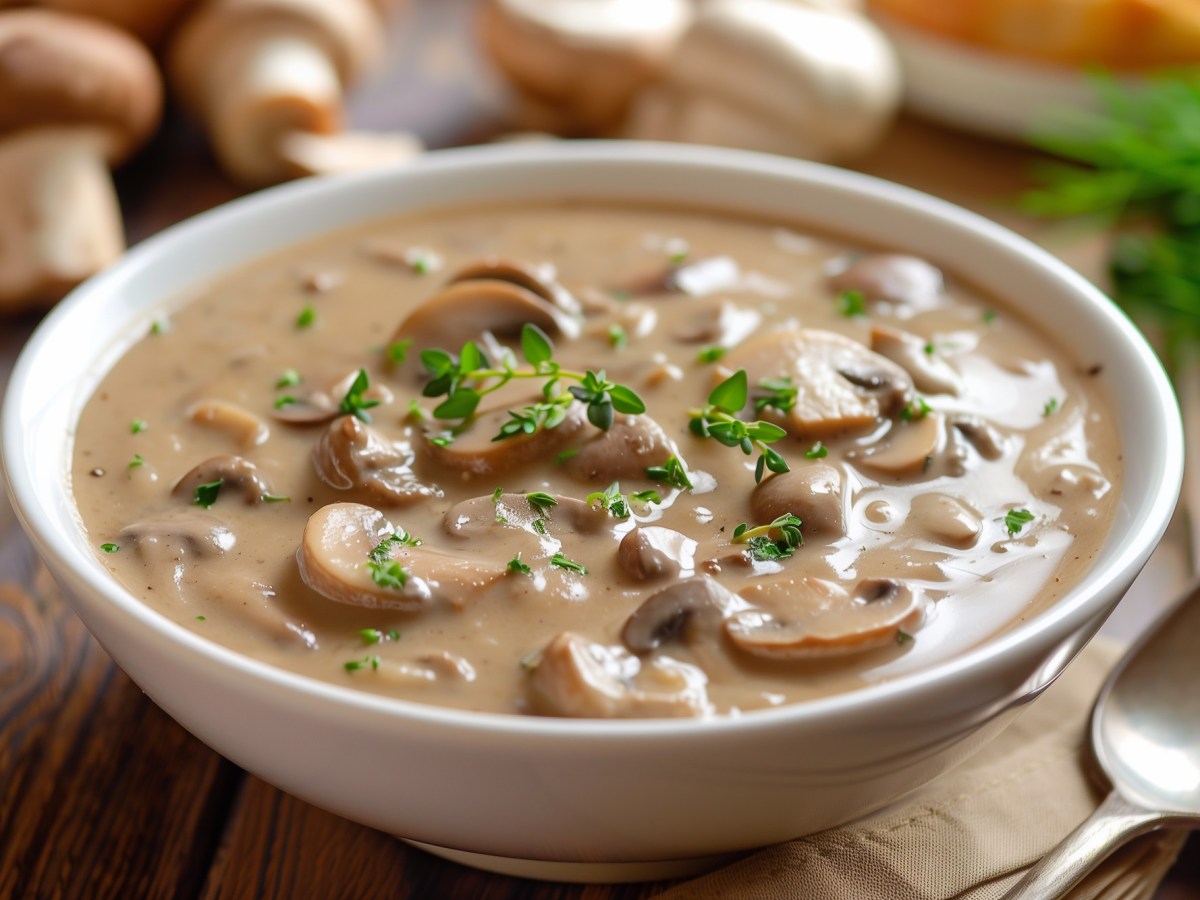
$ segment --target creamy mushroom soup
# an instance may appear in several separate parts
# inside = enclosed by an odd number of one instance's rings
[[[111,370],[86,407],[75,440],[73,490],[97,552],[121,583],[161,613],[202,635],[274,665],[346,686],[428,703],[488,711],[582,717],[711,716],[783,704],[852,689],[961,653],[1056,601],[1089,566],[1106,536],[1119,489],[1120,447],[1099,393],[1097,360],[1080,358],[929,262],[721,215],[572,204],[446,212],[381,223],[311,243],[225,278],[154,322]]]

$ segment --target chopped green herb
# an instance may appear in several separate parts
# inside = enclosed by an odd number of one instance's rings
[[[661,504],[662,499],[658,492],[652,489],[647,489],[630,495],[630,499],[642,504]]]
[[[426,248],[416,247],[409,247],[404,254],[404,259],[414,273],[421,275],[429,274],[440,270],[442,266],[442,259],[437,253]]]
[[[409,417],[417,421],[422,421],[427,419],[428,415],[422,407],[417,399],[413,398],[409,402],[407,406],[407,413]]]
[[[360,660],[354,660],[344,663],[344,667],[347,672],[357,671],[369,667],[373,670],[378,670],[382,659],[377,655],[365,657]]]
[[[727,352],[727,348],[717,345],[702,348],[697,355],[697,362],[704,364],[710,364],[718,361],[725,356]]]
[[[202,507],[206,509],[211,508],[218,498],[224,479],[222,478],[211,482],[199,485],[195,488],[194,495],[194,504]]]
[[[143,466],[145,462],[144,458],[139,454],[134,453],[132,460],[127,465],[127,469],[134,469]]]
[[[666,247],[669,261],[672,265],[681,265],[687,260],[690,254],[690,245],[685,239],[679,238],[668,240]]]
[[[767,393],[756,396],[754,403],[755,412],[761,413],[765,408],[771,408],[783,413],[790,411],[796,405],[798,394],[798,388],[789,376],[779,378],[765,379],[759,380],[758,387]]]
[[[138,418],[132,420],[130,426],[130,432],[133,434],[138,434],[147,430],[149,424],[143,419]]]
[[[857,290],[845,290],[838,296],[838,303],[839,311],[842,316],[849,318],[867,316],[866,300],[864,294]]]
[[[198,621],[206,621],[206,616],[202,615],[198,615],[194,618]]]
[[[819,459],[827,457],[829,451],[822,442],[818,441],[808,450],[804,454],[807,459]]]
[[[264,493],[262,499],[264,503],[274,503],[291,502],[291,496],[277,495],[268,493]]]
[[[112,553],[117,552],[120,548],[118,544],[109,542],[101,544],[102,551],[106,553]]]
[[[935,346],[932,342],[926,342],[923,348],[925,354],[932,356],[935,352],[936,349]]]
[[[1007,512],[1004,520],[1007,531],[1011,535],[1015,535],[1021,532],[1026,525],[1034,521],[1035,515],[1026,509],[1021,508],[1019,509],[1012,509]]]
[[[401,590],[405,587],[408,576],[398,562],[394,561],[381,563],[374,561],[368,561],[365,565],[370,572],[373,582],[379,586],[394,590]]]
[[[303,379],[300,374],[295,368],[288,368],[283,371],[277,379],[275,383],[275,388],[280,389],[299,385]]]
[[[587,495],[585,502],[592,506],[598,506],[606,510],[613,516],[620,519],[630,517],[628,502],[620,490],[619,482],[614,482],[604,490],[593,492]]]
[[[616,300],[621,301],[629,300],[632,296],[630,291],[622,289],[612,289],[608,291],[610,297]]]
[[[494,491],[492,497],[495,510],[495,521],[502,524],[507,524],[509,519],[500,512],[500,504],[504,491],[503,487],[497,487]]]
[[[900,645],[904,645],[914,641],[913,635],[899,628],[896,633],[896,643]]]
[[[424,543],[420,538],[415,538],[402,528],[382,540],[369,552],[368,556],[371,561],[382,564],[390,560],[393,549],[399,546],[419,547]]]
[[[1042,413],[1043,417],[1048,417],[1059,409],[1059,401],[1055,398],[1051,397],[1043,406]]]
[[[648,467],[644,470],[647,477],[654,481],[667,484],[677,488],[691,490],[693,486],[683,462],[676,456],[672,454],[662,465]]]
[[[626,348],[628,344],[628,335],[624,327],[618,323],[613,323],[608,326],[607,332],[609,341],[612,347],[617,350],[622,350]]]
[[[291,395],[281,395],[275,399],[273,405],[276,410],[282,409],[288,406],[296,404],[298,402],[297,398]]]
[[[389,640],[395,641],[400,639],[400,633],[397,629],[393,628],[386,633]]]
[[[916,397],[902,408],[900,414],[900,418],[904,421],[908,422],[922,419],[933,410],[923,397]]]
[[[310,327],[315,323],[316,317],[316,312],[313,306],[307,304],[298,315],[296,319],[295,324],[298,329],[306,329]]]
[[[560,553],[555,553],[550,560],[550,565],[582,575],[587,575],[587,570],[583,565],[571,560]]]
[[[752,528],[743,522],[735,528],[732,539],[732,543],[746,543],[751,556],[758,560],[777,560],[792,556],[796,548],[804,542],[800,529],[803,520],[796,516],[788,513],[778,517],[769,524],[757,526]]]
[[[550,494],[543,492],[533,492],[525,495],[530,506],[538,514],[542,516],[548,516],[551,509],[558,505],[558,500]]]
[[[523,574],[531,574],[531,569],[528,565],[521,561],[521,554],[519,551],[507,564],[507,569],[509,572]]]
[[[580,452],[578,448],[572,448],[559,452],[555,458],[555,462],[560,465],[564,463],[575,456]]]
[[[408,352],[412,345],[413,339],[405,339],[392,342],[386,347],[386,356],[389,362],[398,365],[406,361]]]
[[[378,406],[381,401],[365,398],[365,393],[369,388],[369,380],[365,369],[360,368],[345,396],[339,404],[339,412],[353,416],[363,422],[369,424],[372,420],[365,410]]]
[[[453,443],[454,439],[454,436],[450,434],[441,434],[430,438],[429,441],[430,443],[440,447],[446,447]]]
[[[989,325],[996,321],[998,317],[998,313],[994,310],[988,309],[983,312],[982,317],[983,323]]]
[[[544,521],[540,518],[534,520],[531,524],[534,531],[540,535],[545,536],[547,533]]]
[[[163,319],[154,319],[150,328],[150,333],[153,335],[160,335],[167,332],[169,329],[169,324],[167,320]]]
[[[359,629],[357,633],[362,640],[364,645],[368,646],[377,643],[383,639],[383,633],[377,629],[371,628]]]

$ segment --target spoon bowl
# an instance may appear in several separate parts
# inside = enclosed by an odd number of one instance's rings
[[[1095,758],[1111,782],[1111,793],[1093,814],[1025,876],[1002,900],[1028,900],[1062,896],[1113,850],[1136,835],[1165,826],[1200,826],[1200,652],[1200,586],[1196,586],[1135,644],[1109,676],[1097,698],[1092,717],[1091,737]]]

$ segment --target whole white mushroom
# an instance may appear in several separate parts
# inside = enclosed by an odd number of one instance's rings
[[[882,134],[901,103],[901,72],[895,55],[885,36],[850,4],[819,0],[709,0],[678,44],[664,78],[638,96],[626,128],[626,137],[732,146],[826,161],[846,159],[868,150]]]

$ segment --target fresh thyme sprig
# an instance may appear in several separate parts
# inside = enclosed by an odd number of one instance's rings
[[[693,434],[703,438],[711,438],[727,446],[740,448],[746,455],[750,455],[757,449],[760,453],[755,470],[755,480],[760,483],[767,469],[777,474],[790,471],[785,458],[768,445],[786,436],[787,432],[779,426],[763,421],[745,422],[735,415],[745,407],[749,399],[747,375],[744,369],[738,371],[716,386],[709,395],[707,405],[701,409],[694,409],[689,412],[689,427]]]
[[[1041,187],[1022,196],[1022,207],[1033,215],[1052,217],[1094,217],[1116,233],[1107,259],[1116,301],[1129,312],[1150,315],[1164,325],[1166,363],[1172,368],[1178,364],[1182,347],[1200,337],[1200,75],[1175,72],[1151,78],[1135,89],[1127,90],[1112,76],[1095,76],[1092,82],[1101,102],[1100,112],[1064,114],[1031,140],[1034,145],[1070,162],[1045,163],[1036,173]]]
[[[437,419],[468,419],[473,416],[482,398],[516,379],[545,379],[542,389],[543,400],[509,412],[510,420],[504,423],[494,441],[555,427],[565,419],[568,408],[575,399],[585,404],[588,420],[603,431],[612,426],[616,413],[637,414],[645,412],[645,404],[631,388],[608,380],[604,372],[566,370],[553,360],[553,345],[549,337],[534,324],[525,324],[521,336],[521,351],[529,367],[518,368],[512,354],[506,354],[498,366],[493,365],[474,341],[467,341],[457,357],[441,348],[424,349],[419,357],[431,379],[422,392],[427,397],[447,397],[432,413]],[[561,381],[578,382],[562,389]]]
[[[589,493],[584,501],[589,505],[605,509],[614,517],[620,519],[628,518],[631,514],[631,501],[644,505],[661,503],[661,497],[658,492],[651,489],[625,495],[621,491],[619,482],[613,482],[605,490]]]

